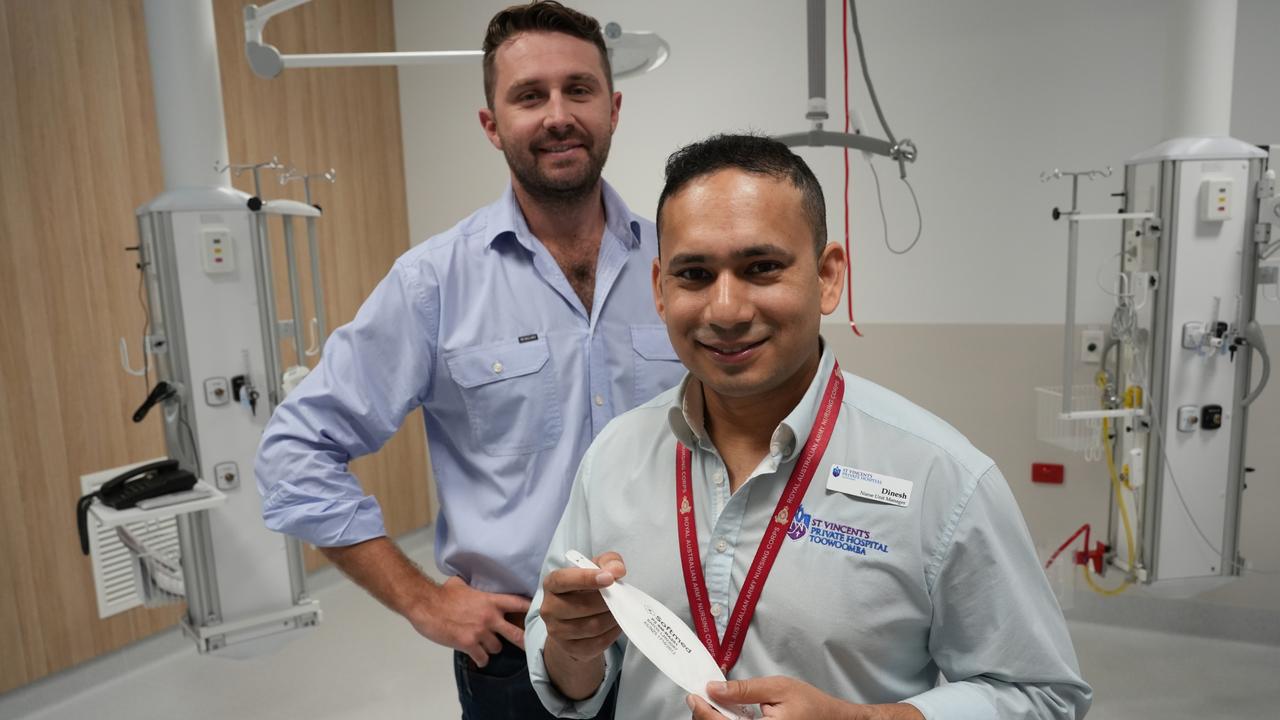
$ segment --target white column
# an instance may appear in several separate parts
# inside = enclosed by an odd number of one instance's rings
[[[228,154],[212,4],[210,0],[144,0],[144,10],[162,161],[166,190],[195,187],[230,187],[229,175],[214,171],[215,162],[226,163]]]
[[[1166,75],[1165,138],[1190,137],[1226,137],[1230,135],[1230,126],[1237,13],[1237,0],[1170,0],[1167,4],[1169,15]]]

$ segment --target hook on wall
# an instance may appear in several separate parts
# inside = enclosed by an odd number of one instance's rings
[[[128,374],[137,377],[146,377],[145,365],[143,369],[136,369],[131,366],[130,357],[126,340],[122,336],[119,340],[119,349],[121,365],[124,371]]]

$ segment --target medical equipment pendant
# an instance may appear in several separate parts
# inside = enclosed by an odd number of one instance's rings
[[[1173,595],[1191,595],[1220,585],[1244,571],[1238,553],[1240,514],[1246,478],[1245,456],[1248,407],[1266,382],[1270,361],[1254,311],[1259,282],[1268,281],[1261,264],[1277,246],[1276,218],[1259,212],[1277,204],[1273,169],[1278,165],[1277,148],[1267,151],[1230,138],[1184,138],[1167,141],[1129,160],[1125,168],[1122,211],[1111,215],[1085,215],[1075,208],[1057,215],[1069,223],[1067,304],[1060,420],[1093,423],[1091,434],[1111,469],[1107,564],[1131,581],[1151,583]],[[1109,267],[1115,307],[1099,357],[1088,370],[1097,382],[1071,387],[1082,359],[1076,355],[1075,295],[1087,292],[1088,283],[1075,284],[1080,222],[1117,221],[1121,228],[1119,249]],[[1251,372],[1255,352],[1264,364],[1262,379],[1254,387]]]
[[[700,557],[692,484],[692,451],[681,443],[676,444],[676,505],[680,552],[687,596],[697,633],[726,676],[737,661],[757,603],[787,531],[827,448],[839,412],[844,390],[844,382],[837,362],[833,368],[825,389],[813,427],[788,481],[783,489],[739,594],[734,610],[728,621],[724,639],[719,639],[710,605]]]
[[[188,613],[181,623],[200,651],[251,653],[273,641],[251,643],[291,629],[314,626],[320,619],[319,604],[308,596],[300,543],[265,529],[262,520],[262,501],[250,477],[262,431],[285,391],[281,381],[287,368],[305,368],[309,345],[319,347],[323,330],[317,320],[304,321],[294,239],[295,220],[305,218],[311,240],[311,261],[315,261],[314,223],[321,213],[315,206],[290,200],[268,200],[226,187],[179,189],[166,192],[138,210],[140,260],[146,281],[152,349],[160,337],[164,352],[151,354],[157,378],[179,390],[165,405],[164,432],[168,454],[226,496],[224,504],[185,514],[181,505],[170,506],[177,518]],[[277,299],[277,276],[288,283],[289,318],[280,320]],[[319,277],[312,273],[312,315],[324,317]],[[286,266],[272,260],[277,251],[284,250]],[[305,340],[302,330],[310,325],[315,337]],[[273,248],[272,229],[283,244]]]

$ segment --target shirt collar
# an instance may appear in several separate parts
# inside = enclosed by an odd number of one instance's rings
[[[487,223],[490,248],[501,239],[513,239],[528,251],[533,252],[536,239],[529,227],[517,200],[512,185],[508,183],[502,197],[489,208]],[[611,186],[602,179],[601,183],[605,214],[605,231],[607,236],[611,235],[628,250],[638,249],[641,243],[641,223]]]
[[[799,453],[802,445],[807,440],[817,415],[822,396],[835,363],[834,355],[821,339],[822,349],[819,366],[806,392],[798,403],[776,428],[771,439],[771,453],[779,455],[782,462],[792,461]],[[677,403],[668,411],[668,422],[677,439],[683,444],[691,448],[700,446],[707,450],[713,447],[705,427],[705,408],[701,382],[691,374],[687,374],[677,396]]]

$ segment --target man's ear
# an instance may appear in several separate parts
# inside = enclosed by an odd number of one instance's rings
[[[660,259],[656,257],[653,261],[651,274],[653,295],[655,304],[655,308],[660,318],[665,322],[665,304],[663,300],[661,286],[661,268]]]
[[[822,314],[826,315],[835,311],[838,307],[844,288],[844,281],[847,265],[847,257],[843,247],[837,243],[828,243],[823,249],[818,258],[818,281],[820,285],[820,301]]]
[[[611,103],[611,133],[616,131],[620,116],[620,110],[622,102],[622,95],[620,91],[615,91],[612,96]]]
[[[478,119],[483,130],[492,145],[498,150],[502,150],[502,142],[496,127],[496,118],[493,111],[486,106],[478,111]]]

